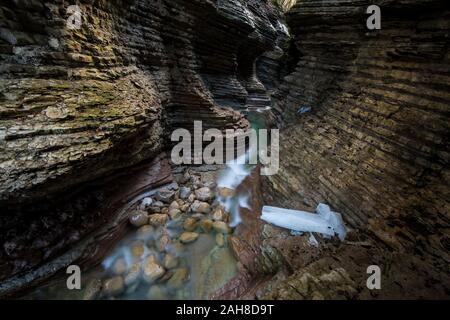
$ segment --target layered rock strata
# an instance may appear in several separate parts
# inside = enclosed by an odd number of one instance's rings
[[[280,169],[278,174],[265,179],[266,202],[279,206],[313,211],[319,202],[329,203],[334,210],[341,212],[347,224],[362,239],[371,238],[379,249],[379,254],[366,254],[358,263],[369,265],[376,261],[386,270],[390,264],[399,266],[395,272],[406,274],[405,279],[391,282],[390,295],[400,297],[401,288],[408,289],[411,296],[426,296],[421,290],[428,291],[428,297],[448,294],[449,230],[450,221],[449,200],[449,108],[450,100],[449,9],[444,1],[381,1],[382,29],[371,31],[366,28],[366,10],[372,1],[324,1],[305,0],[300,2],[288,13],[287,20],[301,55],[295,71],[286,77],[274,96],[279,122],[285,126],[281,136]],[[281,290],[279,297],[287,298],[292,278]],[[347,261],[357,260],[350,252],[340,255],[349,257]],[[416,278],[416,286],[408,284],[407,278]],[[438,283],[433,290],[426,290],[430,283]],[[299,295],[291,287],[292,297]],[[353,272],[352,277],[360,277],[359,273]],[[388,296],[389,289],[380,291]],[[361,281],[361,288],[366,289]]]
[[[265,89],[256,76],[255,60],[263,51],[272,49],[280,31],[278,19],[280,14],[270,1],[260,1],[259,5],[236,0],[128,0],[78,1],[81,23],[78,29],[75,2],[59,0],[55,1],[32,0],[0,2],[0,209],[1,213],[0,260],[1,279],[20,274],[48,261],[85,237],[99,224],[104,222],[101,217],[92,214],[104,195],[104,190],[87,195],[79,188],[117,172],[127,175],[127,168],[142,163],[147,164],[169,145],[172,130],[180,127],[191,129],[195,120],[203,120],[203,128],[231,129],[248,127],[248,121],[234,109],[244,109],[255,87],[261,95]],[[50,236],[50,230],[64,225],[76,210],[80,211],[79,223],[74,223],[74,238],[64,241],[64,232],[56,232]],[[167,173],[151,171],[155,179]],[[23,248],[35,248],[33,254]],[[46,231],[38,236],[39,228]]]
[[[80,29],[73,29],[73,11],[67,11],[71,3],[63,1],[35,1],[7,2],[1,5],[0,55],[1,63],[0,129],[1,157],[0,203],[15,203],[40,198],[155,156],[164,146],[171,129],[181,127],[191,128],[194,120],[203,120],[205,128],[246,128],[248,123],[229,107],[245,109],[247,102],[253,93],[263,94],[265,89],[256,76],[254,60],[265,51],[272,49],[279,32],[278,11],[266,0],[258,5],[235,0],[219,1],[120,1],[81,1],[79,5],[81,12]]]

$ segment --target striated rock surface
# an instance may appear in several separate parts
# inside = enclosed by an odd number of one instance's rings
[[[366,28],[366,10],[372,1],[326,1],[305,0],[299,2],[286,17],[300,55],[295,71],[286,77],[274,96],[279,122],[284,124],[281,141],[279,174],[264,179],[267,202],[283,207],[312,210],[320,202],[328,203],[336,211],[341,212],[348,226],[356,230],[356,235],[373,239],[380,251],[359,260],[350,252],[340,254],[348,268],[355,263],[368,266],[379,257],[378,262],[384,271],[392,264],[402,267],[399,273],[408,274],[403,280],[391,281],[390,293],[399,298],[403,296],[396,286],[408,287],[406,278],[417,278],[420,283],[407,289],[409,296],[422,297],[444,296],[448,289],[448,273],[450,229],[449,192],[449,109],[450,99],[449,10],[444,1],[380,1],[382,16],[382,30],[370,31]],[[279,295],[273,292],[272,297],[286,297],[287,285],[280,287]],[[437,282],[444,286],[427,291],[428,284]],[[402,255],[391,260],[389,251]],[[297,112],[302,108],[311,108],[311,112]],[[360,277],[359,273],[353,272],[350,277]],[[387,295],[390,289],[380,292]]]
[[[96,1],[80,1],[81,23],[80,29],[69,29],[66,24],[71,15],[66,1],[36,1],[5,2],[0,5],[0,151],[0,204],[21,203],[66,190],[70,187],[153,157],[164,147],[172,129],[177,127],[192,128],[194,119],[204,121],[204,128],[245,128],[249,122],[229,107],[245,109],[248,100],[253,93],[263,94],[265,89],[256,77],[255,61],[264,51],[272,49],[279,32],[279,13],[269,1],[264,0],[257,4],[237,0],[155,1],[134,0]]]
[[[253,91],[263,95],[264,87],[256,76],[255,60],[266,50],[272,50],[281,29],[278,25],[279,13],[269,0],[254,3],[238,0],[121,0],[79,1],[81,24],[79,29],[69,29],[66,24],[72,13],[67,11],[72,1],[4,1],[0,3],[0,265],[2,292],[25,282],[20,276],[64,253],[68,246],[74,246],[94,232],[101,225],[113,220],[118,208],[129,200],[128,188],[140,193],[156,184],[147,181],[168,181],[167,165],[159,165],[158,154],[167,147],[172,130],[179,127],[191,129],[195,120],[203,120],[203,129],[214,128],[224,129],[248,127],[249,123],[236,109],[244,110]],[[126,168],[143,163],[138,172],[147,183],[142,183]],[[111,238],[115,239],[121,235],[113,228]],[[128,185],[134,179],[134,186]]]

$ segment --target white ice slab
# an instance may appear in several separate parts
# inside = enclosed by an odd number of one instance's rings
[[[317,213],[311,213],[303,211],[293,210],[267,206],[263,206],[261,219],[280,227],[301,232],[313,232],[320,233],[326,236],[330,237],[337,234],[340,240],[344,240],[346,235],[346,230],[341,215],[330,210],[329,206],[323,204],[319,204],[316,210]]]

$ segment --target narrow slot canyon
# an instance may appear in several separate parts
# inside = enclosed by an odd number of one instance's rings
[[[382,26],[380,30],[367,30],[367,10],[373,0],[295,1],[251,0],[16,0],[0,2],[0,299],[87,300],[99,299],[154,300],[243,299],[247,300],[416,299],[448,299],[450,295],[450,150],[449,146],[450,90],[450,6],[442,0],[380,0]],[[68,266],[81,268],[81,290],[68,289]],[[382,269],[382,289],[371,290],[367,283],[371,266]],[[306,223],[323,219],[333,222],[334,231],[305,230]],[[176,162],[175,151],[183,135],[193,139],[184,144],[183,163]],[[223,163],[207,161],[206,150],[211,151],[210,159],[225,158]],[[260,148],[269,144],[265,163]],[[218,133],[215,139],[206,133]],[[252,130],[260,135],[248,136]]]

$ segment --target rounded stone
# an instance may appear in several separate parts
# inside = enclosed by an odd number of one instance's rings
[[[179,203],[176,201],[174,201],[170,204],[169,209],[170,210],[175,209],[179,209],[180,207]]]
[[[137,211],[132,212],[129,217],[129,221],[132,225],[136,227],[140,227],[147,224],[148,222],[148,216],[147,212],[139,210],[135,210]]]
[[[224,221],[225,219],[225,214],[224,209],[220,206],[219,206],[213,210],[212,219],[215,221]]]
[[[144,260],[143,267],[143,278],[146,282],[151,283],[152,283],[163,276],[165,274],[165,270],[162,266],[157,263],[156,259],[153,255],[148,257]]]
[[[188,187],[181,187],[180,190],[179,195],[180,199],[187,200],[191,193],[191,189]]]
[[[140,259],[145,253],[145,247],[144,243],[140,241],[136,241],[131,244],[130,249],[132,256],[136,259]]]
[[[158,240],[156,244],[156,249],[160,252],[161,252],[165,251],[167,247],[168,247],[171,242],[171,239],[169,235],[167,234],[163,234]]]
[[[132,265],[127,273],[124,278],[124,282],[126,286],[129,286],[133,285],[138,282],[141,274],[141,264],[138,262],[137,262]]]
[[[148,210],[151,206],[153,202],[153,199],[149,197],[145,197],[147,198],[144,198],[141,202],[139,206],[140,210]]]
[[[217,192],[220,197],[225,198],[229,198],[234,196],[235,194],[235,190],[225,187],[219,187],[218,189],[217,187]]]
[[[124,290],[124,281],[122,277],[121,276],[118,276],[111,278],[104,281],[103,286],[103,293],[107,296],[116,296],[121,294]]]
[[[171,219],[175,219],[179,217],[181,215],[181,211],[178,209],[170,209],[168,213]]]
[[[187,201],[190,203],[194,202],[195,198],[195,195],[192,193],[191,193],[188,198]]]
[[[193,204],[191,206],[191,212],[197,213],[201,213],[206,214],[210,212],[210,204],[206,202],[202,202],[197,200],[195,200]]]
[[[163,263],[165,268],[167,269],[171,269],[175,268],[178,264],[178,258],[173,255],[169,253],[165,255],[164,259],[164,263]]]
[[[169,280],[167,284],[171,287],[177,289],[181,288],[185,282],[189,279],[189,270],[186,268],[178,268],[176,269],[175,269],[173,274],[171,278]]]
[[[199,234],[194,232],[184,232],[180,237],[180,241],[183,243],[189,243],[193,242],[198,239]]]
[[[202,187],[202,188],[195,190],[195,195],[198,200],[203,201],[208,201],[212,199],[213,199],[214,196],[213,193],[210,188],[206,187]]]
[[[151,225],[155,227],[161,226],[165,225],[168,220],[168,215],[166,214],[162,214],[151,214],[148,220]]]
[[[112,270],[115,275],[121,275],[125,273],[127,269],[127,265],[125,259],[121,258],[118,258],[114,263],[112,267]]]
[[[175,192],[170,190],[164,189],[160,189],[162,190],[157,191],[155,195],[155,199],[164,203],[170,203],[174,200],[175,196]]]
[[[153,226],[149,225],[144,225],[137,230],[136,234],[139,238],[143,239],[147,239],[151,237],[151,236],[154,231],[154,230]]]
[[[196,229],[197,225],[197,220],[193,218],[187,218],[184,223],[183,228],[187,231],[194,231]]]
[[[151,286],[147,294],[147,298],[150,300],[167,300],[168,298],[167,292],[165,288],[163,286],[159,285],[154,285],[152,286]]]
[[[205,219],[201,221],[200,224],[201,229],[206,233],[210,233],[212,229],[213,225],[213,221],[209,219]]]
[[[204,214],[200,213],[194,213],[196,214],[192,214],[191,217],[197,220],[202,220],[205,216]]]
[[[225,243],[225,239],[223,234],[221,233],[217,233],[215,239],[216,243],[219,247],[223,247]]]
[[[216,232],[219,233],[227,234],[231,232],[231,230],[229,226],[224,222],[222,221],[214,221],[213,223],[213,227]]]

